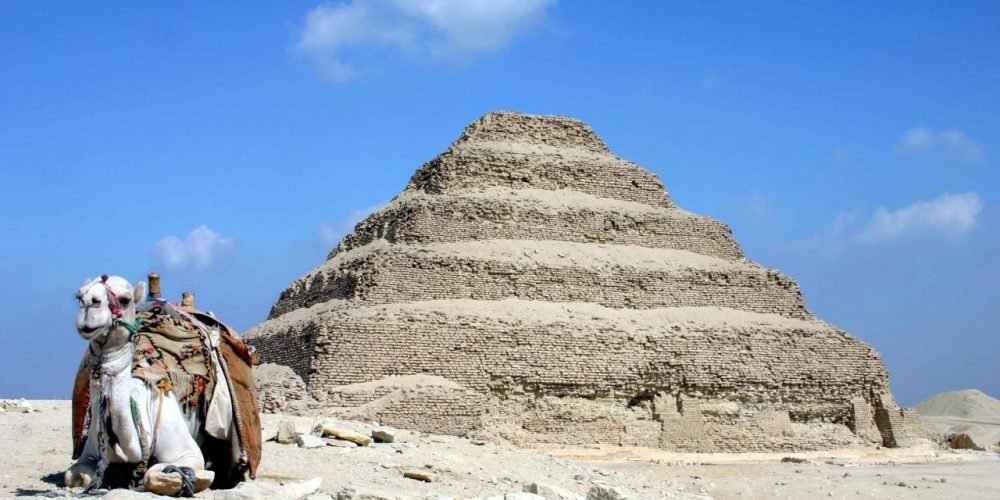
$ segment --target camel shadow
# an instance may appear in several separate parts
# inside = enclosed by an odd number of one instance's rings
[[[49,474],[48,474],[41,477],[40,480],[45,483],[60,487],[64,486],[64,472],[54,472]]]

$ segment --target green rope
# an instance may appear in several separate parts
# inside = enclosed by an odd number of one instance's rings
[[[137,318],[134,322],[130,323],[122,320],[117,321],[118,325],[124,328],[130,332],[130,338],[135,336],[142,323],[142,318]]]

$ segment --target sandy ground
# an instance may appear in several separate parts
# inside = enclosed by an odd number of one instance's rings
[[[583,496],[595,483],[615,486],[640,498],[709,498],[732,499],[759,498],[1000,498],[1000,458],[996,453],[937,450],[930,446],[901,450],[847,450],[793,454],[684,454],[637,448],[526,450],[446,436],[430,435],[398,430],[396,443],[354,448],[332,447],[308,449],[266,442],[260,479],[282,481],[322,477],[319,493],[334,497],[348,487],[376,498],[460,498],[485,497],[521,491],[524,485],[535,482],[562,488]],[[70,464],[69,404],[65,401],[32,401],[36,412],[24,414],[8,410],[0,415],[0,497],[31,496],[68,496],[79,492],[61,488],[61,474]],[[307,431],[321,418],[264,415],[265,436],[273,436],[281,419],[293,420],[298,431]],[[402,477],[403,471],[418,469],[434,473],[435,481],[427,484]],[[345,421],[344,425],[366,433],[375,427],[371,423]],[[780,461],[787,457],[798,459],[800,463]],[[211,491],[198,496],[211,499]]]

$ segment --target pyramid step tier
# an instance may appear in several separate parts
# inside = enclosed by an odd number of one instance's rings
[[[498,300],[508,298],[557,302],[588,302],[608,307],[642,309],[659,307],[714,306],[800,318],[810,318],[797,283],[783,274],[748,262],[715,258],[681,250],[657,249],[635,246],[525,240],[493,240],[421,245],[401,245],[378,239],[371,244],[337,255],[287,288],[273,306],[270,317],[333,299],[350,299],[372,304],[447,299]]]
[[[559,148],[545,145],[499,142],[470,142],[453,145],[449,150],[422,166],[412,177],[407,188],[437,194],[472,188],[497,187],[513,189],[572,190],[600,197],[646,204],[652,206],[668,208],[674,206],[663,184],[656,175],[631,162],[618,158],[611,154],[573,148]]]
[[[558,148],[580,149],[598,153],[610,153],[609,148],[588,124],[580,120],[564,116],[542,115],[531,115],[515,112],[501,111],[487,114],[468,125],[453,146],[459,146],[471,143],[513,143],[525,145],[541,145]]]
[[[328,257],[366,245],[380,238],[395,243],[440,243],[467,240],[524,239],[621,244],[684,250],[700,254],[729,259],[743,259],[743,253],[727,225],[713,219],[676,208],[653,207],[645,204],[602,198],[570,190],[549,191],[533,189],[516,190],[494,188],[481,190],[459,191],[435,195],[413,190],[405,191],[388,205],[359,224]]]
[[[879,355],[872,347],[823,322],[713,307],[693,307],[622,310],[581,303],[559,303],[519,300],[481,301],[464,299],[371,305],[337,299],[266,321],[248,332],[245,338],[262,353],[264,361],[291,365],[304,376],[315,397],[324,400],[327,388],[367,382],[388,377],[421,374],[442,377],[470,390],[502,396],[511,392],[584,397],[630,397],[664,390],[706,398],[739,400],[744,406],[786,410],[807,419],[809,408],[838,408],[842,414],[857,395],[886,390],[889,383]]]

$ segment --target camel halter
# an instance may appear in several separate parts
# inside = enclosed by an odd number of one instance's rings
[[[141,320],[137,318],[134,322],[129,322],[122,319],[123,313],[120,301],[118,297],[107,283],[109,276],[105,274],[101,276],[101,283],[105,288],[109,301],[108,306],[114,318],[112,326],[121,326],[130,332],[130,338],[136,334],[138,329],[141,324]]]

